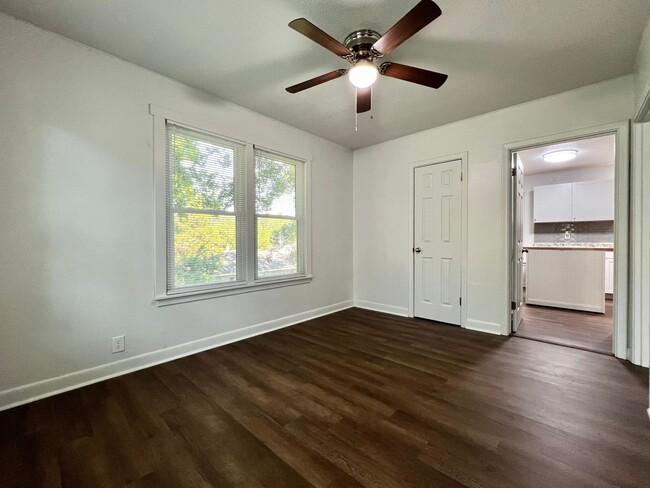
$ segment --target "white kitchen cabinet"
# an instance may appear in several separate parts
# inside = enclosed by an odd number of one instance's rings
[[[605,252],[605,293],[610,294],[614,293],[614,252]]]
[[[534,187],[534,223],[555,222],[567,222],[572,220],[572,183],[538,186]]]
[[[612,221],[615,213],[614,192],[614,180],[598,180],[581,182],[538,186],[534,187],[534,223],[563,222]]]
[[[577,222],[592,221],[607,221],[614,220],[614,184],[613,180],[601,180],[595,181],[576,182],[572,184],[572,220]]]

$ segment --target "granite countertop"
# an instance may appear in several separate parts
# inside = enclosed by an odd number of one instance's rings
[[[557,243],[536,243],[531,246],[524,246],[525,249],[544,250],[550,250],[554,249],[561,250],[586,250],[609,251],[613,251],[613,243],[577,243],[576,242],[563,244]]]

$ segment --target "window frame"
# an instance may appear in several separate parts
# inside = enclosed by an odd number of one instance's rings
[[[149,111],[154,123],[154,161],[155,277],[154,302],[161,306],[308,283],[312,281],[311,262],[311,157],[291,155],[301,153],[294,148],[268,149],[277,146],[232,130],[224,130],[216,124],[197,119],[150,104]],[[167,264],[170,257],[168,240],[169,218],[167,199],[168,170],[167,165],[167,121],[186,129],[244,146],[244,181],[242,185],[245,197],[243,213],[245,225],[237,232],[237,246],[243,246],[243,280],[232,284],[228,282],[193,286],[169,291]],[[256,278],[257,252],[255,186],[255,148],[271,153],[275,153],[302,165],[302,179],[296,171],[296,219],[298,223],[298,260],[302,259],[303,273]]]

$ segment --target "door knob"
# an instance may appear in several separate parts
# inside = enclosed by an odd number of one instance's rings
[[[422,251],[421,248],[417,247],[414,250],[415,253],[420,253]]]

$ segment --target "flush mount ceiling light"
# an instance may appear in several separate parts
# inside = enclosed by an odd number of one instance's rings
[[[359,60],[348,72],[349,79],[352,84],[358,88],[365,88],[371,86],[376,81],[378,74],[378,68],[372,63],[365,60]]]
[[[560,150],[552,151],[547,153],[542,156],[543,160],[550,163],[559,163],[568,161],[573,159],[577,157],[578,150],[572,149],[564,149]]]

